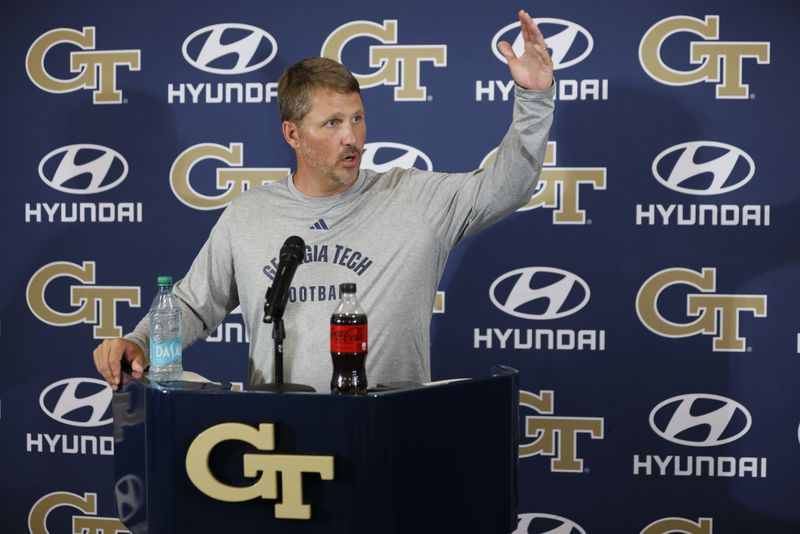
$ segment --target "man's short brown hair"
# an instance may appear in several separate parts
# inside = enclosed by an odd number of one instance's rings
[[[303,60],[287,68],[279,79],[278,86],[278,99],[281,121],[288,121],[298,124],[310,110],[310,97],[312,89],[327,89],[342,93],[360,93],[360,87],[358,82],[349,70],[339,63],[330,59],[319,57],[311,57]]]

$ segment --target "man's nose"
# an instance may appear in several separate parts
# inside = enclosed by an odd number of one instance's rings
[[[348,122],[343,125],[342,131],[341,144],[344,146],[355,146],[356,142],[356,138],[355,134],[354,125]]]

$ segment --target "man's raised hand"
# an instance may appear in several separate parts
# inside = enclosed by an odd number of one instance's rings
[[[519,14],[520,26],[524,43],[524,51],[520,58],[516,56],[510,44],[506,40],[498,43],[497,48],[507,61],[513,79],[516,84],[526,89],[543,90],[550,88],[553,82],[553,63],[548,51],[543,35],[534,21],[526,11],[520,9]]]

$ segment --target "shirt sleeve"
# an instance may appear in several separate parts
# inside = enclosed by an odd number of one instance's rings
[[[512,124],[499,146],[492,162],[484,168],[467,173],[431,173],[412,169],[402,181],[407,181],[413,204],[447,248],[452,248],[459,240],[488,226],[508,215],[529,201],[536,187],[543,163],[554,106],[554,86],[544,91],[526,90],[516,85]]]
[[[174,285],[173,292],[180,302],[181,310],[181,329],[182,347],[186,348],[198,340],[206,338],[239,303],[231,245],[229,220],[231,216],[229,206],[223,213],[212,230],[209,237],[194,260],[186,276]],[[123,337],[140,345],[149,362],[149,324],[148,315],[144,316],[133,331]]]

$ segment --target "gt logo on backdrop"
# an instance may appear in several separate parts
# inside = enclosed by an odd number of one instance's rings
[[[682,194],[696,196],[710,196],[726,194],[745,186],[753,178],[756,168],[752,157],[740,148],[724,143],[713,141],[690,141],[669,147],[656,156],[652,164],[652,174],[659,183],[668,189]],[[770,226],[770,205],[740,204],[636,204],[636,225],[721,226]]]
[[[697,522],[688,519],[675,517],[668,517],[652,522],[641,531],[640,534],[713,534],[713,520],[710,518],[699,518]]]
[[[373,45],[369,47],[369,66],[378,70],[368,74],[352,73],[363,89],[384,85],[394,86],[394,101],[427,101],[427,88],[421,84],[421,63],[433,63],[434,67],[445,67],[447,63],[447,45],[398,45],[398,20],[384,20],[382,24],[358,19],[340,26],[328,36],[322,46],[321,56],[343,63],[342,57],[345,46],[351,41],[359,37],[368,37],[378,41],[382,45]]]
[[[704,268],[699,272],[683,268],[669,268],[656,273],[646,280],[637,294],[636,303],[637,314],[641,322],[652,332],[663,337],[672,338],[688,337],[700,334],[713,336],[713,351],[728,351],[741,352],[746,350],[746,339],[740,336],[740,315],[745,312],[752,313],[755,317],[762,318],[767,316],[767,295],[750,295],[720,294],[716,293],[716,268]],[[659,308],[659,298],[664,290],[674,285],[685,285],[696,289],[701,292],[687,294],[685,310],[686,316],[698,318],[690,322],[679,323],[668,320]]]
[[[83,323],[95,325],[93,330],[95,339],[120,337],[123,329],[117,323],[117,305],[121,302],[127,303],[132,307],[140,307],[140,288],[135,286],[95,286],[95,261],[85,261],[80,264],[60,261],[50,263],[40,268],[30,279],[26,291],[27,304],[33,315],[46,324],[61,327],[71,326]],[[79,281],[82,285],[71,285],[69,295],[69,303],[78,309],[68,312],[61,312],[54,309],[46,302],[45,291],[50,283],[62,277],[72,278]]]
[[[126,527],[118,518],[97,516],[97,494],[88,492],[81,495],[63,491],[48,493],[40,498],[31,508],[28,517],[28,529],[33,534],[46,534],[50,532],[79,532],[111,534],[120,534],[129,533]],[[72,515],[71,525],[65,524],[60,526],[48,525],[48,516],[59,507],[69,507],[77,510],[83,514]]]
[[[587,534],[583,528],[573,521],[556,515],[540,513],[523,513],[518,515],[518,524],[516,530],[510,534]]]
[[[545,37],[550,50],[554,70],[567,69],[585,60],[591,54],[594,44],[592,34],[582,26],[572,21],[553,18],[536,18],[537,24]],[[608,100],[608,79],[568,79],[557,76],[555,99],[564,101],[573,100]],[[496,97],[503,101],[508,101],[514,87],[514,80],[476,80],[475,101],[495,101]],[[491,41],[491,50],[495,57],[506,65],[506,61],[497,48],[497,44],[503,40],[511,43],[515,55],[520,56],[524,50],[524,42],[520,28],[520,23],[517,21],[507,25],[496,32]]]
[[[270,33],[258,27],[239,23],[218,23],[198,29],[187,36],[182,45],[182,54],[187,63],[197,69],[210,74],[228,76],[245,74],[257,71],[267,65],[275,58],[278,48],[277,42]],[[184,83],[169,83],[167,89],[168,103],[216,104],[221,103],[269,103],[277,98],[277,82],[249,81],[248,82]]]
[[[586,211],[580,208],[580,196],[581,186],[589,186],[594,190],[606,190],[606,167],[593,168],[585,167],[555,167],[557,142],[548,142],[542,169],[538,185],[530,201],[517,211],[524,211],[542,207],[553,209],[552,220],[554,224],[587,224]],[[492,163],[496,155],[497,147],[481,161],[480,167],[485,168]]]
[[[363,148],[361,168],[381,172],[385,172],[396,167],[404,169],[416,168],[432,172],[433,167],[431,160],[425,153],[418,149],[405,144],[389,142],[373,142],[365,144]]]
[[[42,90],[53,93],[66,93],[84,89],[93,90],[93,104],[119,104],[123,102],[122,92],[117,89],[116,78],[118,68],[127,68],[132,71],[140,71],[140,50],[95,50],[95,27],[89,26],[79,31],[67,28],[59,28],[46,32],[35,40],[28,50],[26,57],[26,70],[31,81]],[[69,71],[78,75],[69,79],[57,78],[45,69],[45,57],[53,47],[66,43],[76,46],[82,50],[69,52]]]
[[[170,185],[175,196],[188,207],[199,210],[211,210],[225,208],[236,196],[249,189],[284,178],[291,172],[289,168],[254,168],[243,167],[243,143],[232,143],[228,146],[206,143],[192,146],[181,153],[174,162],[170,171]],[[235,168],[217,168],[216,173],[216,195],[207,195],[198,191],[190,182],[190,173],[196,164],[208,159],[221,161]]]
[[[703,82],[716,84],[716,99],[745,99],[749,97],[749,86],[743,82],[743,64],[745,58],[755,59],[758,64],[770,64],[770,42],[719,41],[719,15],[708,15],[703,19],[686,16],[675,16],[666,18],[658,22],[648,29],[640,42],[639,57],[642,67],[651,78],[665,85],[678,86],[690,85]],[[699,36],[703,40],[691,42],[688,55],[689,62],[693,65],[700,65],[695,69],[682,71],[671,67],[665,63],[661,55],[663,43],[671,36],[679,33],[690,33]]]
[[[533,441],[519,444],[519,457],[523,458],[540,455],[551,457],[551,472],[584,472],[583,459],[577,457],[577,439],[579,434],[588,434],[593,439],[604,439],[604,419],[593,417],[553,417],[554,409],[554,391],[542,391],[539,395],[520,389],[520,406],[541,415],[524,417],[523,433],[525,438],[533,438]]]
[[[73,195],[92,195],[104,193],[120,185],[127,176],[129,168],[126,159],[117,151],[101,145],[87,144],[75,144],[61,147],[50,152],[41,159],[38,168],[39,177],[46,185],[60,192]],[[142,222],[142,202],[36,202],[25,204],[25,223],[38,222]]]
[[[726,445],[742,438],[752,426],[751,413],[740,403],[730,398],[708,393],[691,393],[675,396],[659,403],[650,411],[649,424],[654,433],[669,442],[681,446],[707,449]],[[633,475],[664,475],[706,477],[740,477],[767,478],[767,458],[700,455],[692,456],[637,454],[633,457]]]
[[[558,268],[535,266],[516,269],[497,277],[489,288],[489,298],[498,310],[514,317],[530,320],[556,320],[577,313],[588,303],[591,292],[587,283],[576,274]],[[473,328],[474,348],[492,349],[496,341],[500,349],[512,348],[519,350],[541,349],[558,350],[605,350],[605,331],[589,329],[574,330],[567,329]]]
[[[221,423],[204,430],[191,443],[186,453],[185,465],[188,477],[199,490],[212,499],[228,502],[241,502],[257,498],[274,500],[280,497],[280,501],[275,504],[275,517],[282,519],[311,519],[311,506],[303,503],[303,473],[318,474],[322,480],[334,480],[334,456],[263,454],[275,449],[274,423],[260,423],[257,429],[241,423]],[[261,474],[253,485],[243,487],[227,485],[217,479],[210,469],[208,460],[212,451],[218,444],[230,440],[246,442],[262,453],[244,453],[243,458],[244,477],[255,477]],[[281,473],[281,493],[277,486],[277,473]]]

